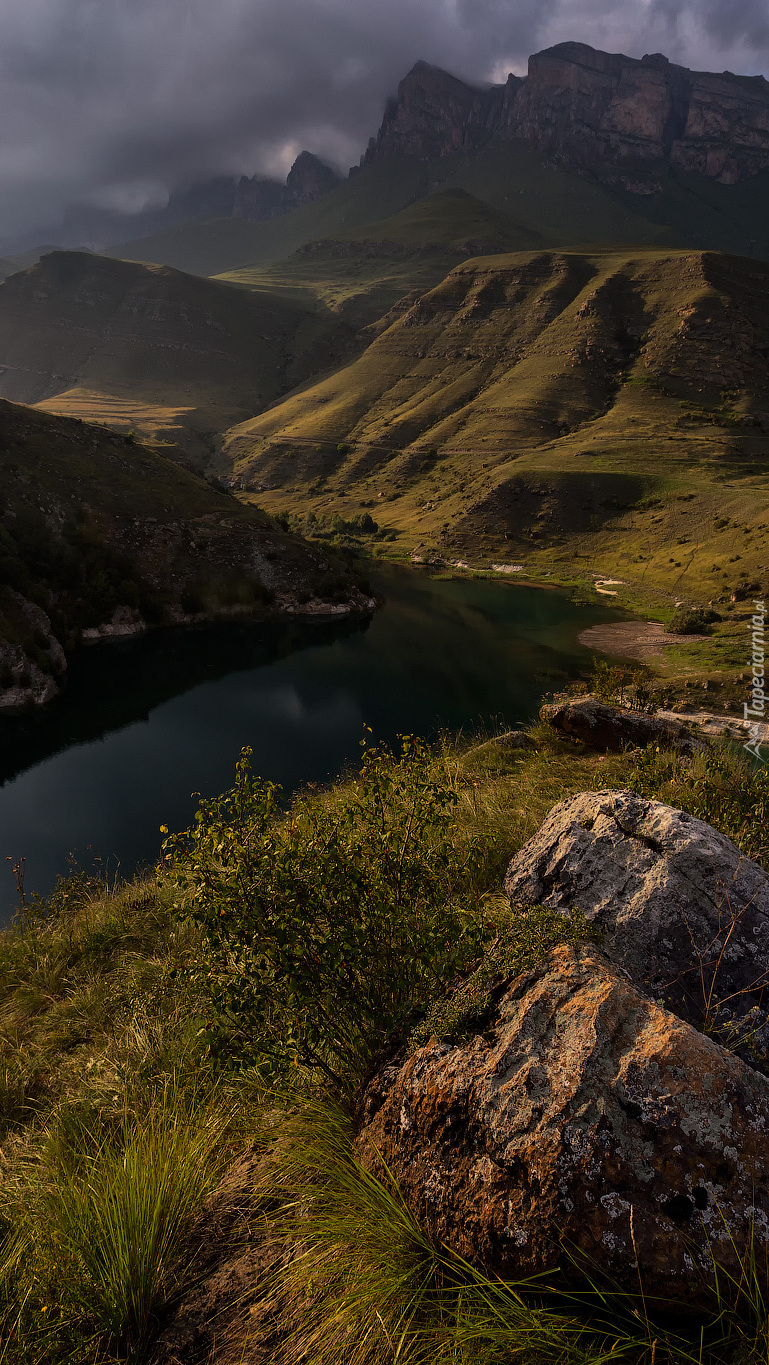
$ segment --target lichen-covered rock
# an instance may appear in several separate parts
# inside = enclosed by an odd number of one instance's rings
[[[705,823],[660,802],[648,800],[630,791],[583,792],[556,805],[536,834],[509,863],[504,890],[515,904],[543,904],[567,914],[576,907],[603,932],[603,948],[608,957],[626,970],[637,985],[697,1025],[721,1026],[749,1040],[746,1056],[766,1057],[769,1039],[765,996],[769,996],[769,877],[759,865],[742,855],[730,840]]]
[[[706,747],[705,742],[695,736],[681,723],[614,707],[591,697],[581,699],[547,704],[541,708],[540,717],[564,734],[582,741],[597,750],[618,751],[627,746],[644,747],[653,742],[674,747],[683,753],[690,754]]]
[[[358,1146],[365,1165],[380,1172],[384,1160],[410,1207],[430,1233],[472,1262],[508,1279],[569,1265],[560,1240],[633,1292],[639,1289],[639,1270],[646,1298],[676,1299],[689,1310],[712,1308],[713,1259],[736,1273],[737,1258],[754,1238],[758,1264],[765,1269],[769,1220],[769,1080],[639,992],[596,948],[561,946],[539,967],[508,982],[483,1032],[456,1046],[433,1040],[402,1064],[375,1076],[365,1095]]]

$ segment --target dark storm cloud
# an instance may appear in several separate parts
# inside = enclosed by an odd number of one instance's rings
[[[636,55],[659,49],[690,65],[755,72],[768,69],[769,41],[767,0],[601,0],[214,0],[6,0],[0,0],[0,230],[7,233],[54,213],[76,197],[129,210],[164,201],[168,191],[217,172],[284,173],[295,153],[305,146],[345,167],[356,159],[380,119],[384,99],[419,56],[473,80],[500,78],[510,69],[523,70],[530,51],[569,38]]]

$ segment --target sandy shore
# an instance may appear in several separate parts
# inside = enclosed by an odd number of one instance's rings
[[[667,646],[707,639],[702,635],[688,635],[684,637],[669,633],[658,623],[635,620],[589,627],[579,635],[579,642],[587,648],[604,654],[623,659],[632,659],[644,663],[664,658],[663,650]]]

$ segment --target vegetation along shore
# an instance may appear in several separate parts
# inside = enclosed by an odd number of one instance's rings
[[[764,958],[754,950],[769,900],[766,772],[733,746],[656,716],[647,684],[602,669],[596,678],[604,697],[577,691],[544,709],[544,720],[525,730],[430,749],[411,738],[394,754],[366,744],[360,770],[326,791],[302,790],[287,810],[242,756],[231,793],[205,803],[189,832],[169,836],[157,870],[128,886],[69,877],[46,902],[24,903],[2,939],[3,1360],[338,1361],[531,1359],[758,1360],[766,1332],[765,1231],[759,1195],[766,1160],[761,1128],[766,1100]],[[631,706],[606,700],[619,681]]]

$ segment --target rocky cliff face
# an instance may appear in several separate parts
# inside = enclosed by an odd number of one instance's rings
[[[340,182],[340,177],[335,172],[312,153],[303,151],[293,164],[285,183],[256,176],[251,178],[243,177],[239,181],[233,215],[251,221],[262,221],[280,216],[303,204],[313,202],[330,191]]]
[[[638,59],[600,52],[579,43],[564,43],[531,56],[526,79],[511,75],[505,85],[476,90],[444,72],[419,62],[400,84],[397,98],[389,103],[377,138],[372,140],[363,159],[365,164],[399,154],[430,158],[477,150],[494,137],[531,142],[560,162],[597,171],[603,178],[621,180],[628,188],[647,193],[654,188],[654,171],[666,164],[732,184],[769,167],[769,85],[764,78],[694,72],[672,64],[659,53]]]

